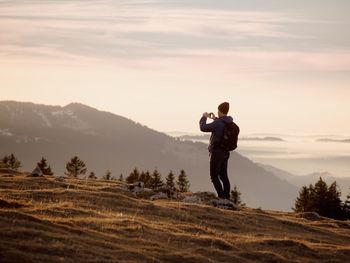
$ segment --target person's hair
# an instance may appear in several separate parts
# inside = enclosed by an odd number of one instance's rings
[[[222,113],[226,115],[226,113],[227,115],[229,111],[229,107],[230,107],[228,102],[224,102],[222,103],[218,106],[218,110]]]

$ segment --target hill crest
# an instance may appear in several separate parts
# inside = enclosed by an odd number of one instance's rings
[[[224,210],[205,205],[176,202],[169,200],[150,201],[136,198],[128,191],[123,183],[113,181],[68,179],[64,181],[57,181],[54,177],[30,178],[22,174],[12,175],[0,174],[0,247],[0,262],[183,262],[331,262],[346,262],[350,254],[350,222],[342,222],[323,218],[308,220],[297,214],[246,208],[238,211]]]

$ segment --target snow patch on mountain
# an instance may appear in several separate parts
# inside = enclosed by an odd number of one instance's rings
[[[25,143],[23,144],[33,143],[37,143],[41,141],[46,141],[46,142],[50,140],[40,137],[32,137],[24,135],[25,136],[17,136],[15,137],[15,141],[17,144],[21,144]]]
[[[18,109],[14,110],[16,111],[12,111],[10,112],[11,116],[11,121],[15,121],[15,120],[18,115],[22,115],[23,113],[23,111]]]
[[[0,135],[3,136],[13,136],[13,135],[10,131],[9,129],[0,129]]]
[[[41,111],[37,110],[33,110],[40,118],[41,116],[42,121],[43,119],[44,126],[48,127],[52,127],[52,124],[51,123],[45,114]]]
[[[51,115],[56,116],[64,116],[66,115],[76,119],[77,117],[75,116],[73,111],[65,109],[66,110],[62,110],[56,111],[51,112]]]
[[[89,128],[89,125],[85,122],[79,119],[74,113],[75,112],[70,109],[62,109],[64,110],[60,110],[51,112],[51,115],[57,117],[63,118],[66,117],[66,121],[63,126],[66,128],[68,128],[76,130],[84,130]]]

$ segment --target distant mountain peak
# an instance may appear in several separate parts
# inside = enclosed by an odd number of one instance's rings
[[[69,104],[63,107],[64,108],[70,109],[73,110],[79,109],[82,110],[80,109],[87,110],[93,110],[97,111],[97,109],[81,103],[75,102],[71,103],[69,103]]]
[[[322,171],[324,172],[316,172],[309,174],[308,174],[304,176],[315,177],[322,177],[324,179],[329,177],[333,177],[333,175],[327,171]]]

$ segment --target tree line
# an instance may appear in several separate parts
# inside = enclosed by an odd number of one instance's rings
[[[320,177],[320,178],[315,185],[303,186],[300,191],[295,203],[293,210],[296,212],[316,212],[320,215],[325,217],[337,219],[341,220],[350,219],[350,192],[346,201],[342,202],[341,198],[341,193],[338,189],[337,183],[335,182],[328,186],[326,182]]]
[[[112,174],[110,170],[107,170],[105,174],[102,178],[104,180],[115,180],[124,181],[129,184],[132,184],[138,182],[143,182],[145,188],[166,190],[170,196],[177,192],[186,192],[190,191],[190,183],[187,175],[185,171],[181,170],[177,177],[177,179],[172,170],[169,172],[164,181],[163,181],[161,173],[155,168],[152,173],[148,170],[140,172],[137,168],[134,168],[132,172],[124,179],[124,177],[122,173],[117,180]],[[92,170],[87,177],[85,176],[88,170],[84,161],[77,156],[73,156],[66,164],[66,168],[65,175],[72,178],[77,178],[84,175],[86,179],[94,180],[98,178]],[[17,170],[21,167],[21,163],[13,154],[0,158],[0,167],[10,168]],[[44,175],[52,175],[54,174],[46,159],[44,157],[36,164],[40,169]],[[241,198],[241,193],[235,185],[231,193],[231,201],[238,206],[245,206]]]
[[[151,174],[148,170],[139,172],[136,167],[127,177],[125,181],[130,184],[137,182],[143,182],[146,188],[156,189],[164,187],[173,192],[189,192],[190,184],[186,172],[182,169],[175,182],[175,176],[171,170],[166,178],[166,182],[163,181],[162,176],[156,168]],[[77,156],[73,156],[66,164],[66,169],[65,174],[69,177],[78,178],[78,177],[87,173],[87,167],[84,161]],[[7,168],[17,170],[21,167],[21,163],[15,155],[13,154],[7,155],[0,159],[0,168]],[[44,175],[52,175],[54,174],[50,166],[44,157],[36,164],[40,169]],[[112,174],[108,169],[102,179],[107,180],[116,180],[112,175]],[[98,179],[94,172],[90,172],[87,178],[90,179]],[[124,181],[122,173],[119,177],[119,181]]]
[[[9,154],[11,155],[6,155],[1,158],[0,161],[0,168],[5,168],[10,169],[17,170],[21,167],[22,167],[21,163],[18,159],[14,154]]]
[[[1,158],[0,161],[0,168],[3,168],[12,169],[16,171],[18,171],[22,166],[21,162],[19,160],[14,154],[9,154],[11,155],[6,155]],[[51,168],[48,164],[46,159],[44,158],[42,158],[37,164],[37,165],[43,173],[45,175],[53,175],[52,169]]]
[[[190,183],[187,176],[186,172],[182,169],[176,179],[173,171],[169,171],[169,172],[164,182],[160,173],[156,168],[151,174],[148,170],[139,172],[139,171],[136,167],[129,175],[126,179],[126,182],[130,184],[137,182],[143,182],[146,188],[157,189],[164,187],[168,190],[172,192],[188,192],[190,187]]]
[[[175,183],[175,176],[171,170],[166,178],[166,182],[164,183],[162,176],[156,168],[151,174],[148,170],[139,172],[139,171],[136,167],[125,179],[126,183],[131,184],[138,182],[143,182],[145,188],[157,189],[161,188],[165,186],[169,191],[188,192],[189,190],[190,184],[185,171],[181,170]],[[87,171],[86,164],[78,157],[76,156],[66,163],[66,170],[65,175],[72,177],[77,177],[80,175],[85,175]],[[106,173],[101,179],[108,180],[115,180],[115,178],[111,176],[111,173],[108,169]],[[90,172],[88,178],[91,179],[97,179],[97,178],[94,172]],[[119,177],[119,181],[124,181],[122,173]]]

